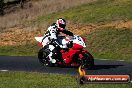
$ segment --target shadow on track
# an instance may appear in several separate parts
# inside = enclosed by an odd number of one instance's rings
[[[125,66],[123,65],[94,65],[94,67],[90,69],[86,68],[88,70],[97,70],[106,69],[117,68],[121,66]],[[61,66],[49,67],[44,67],[44,66],[41,68],[69,68],[73,69],[71,68],[75,69],[74,68],[76,69],[80,66]]]
[[[96,65],[90,70],[95,70],[108,69],[113,68],[117,68],[121,66],[125,66],[123,65]]]

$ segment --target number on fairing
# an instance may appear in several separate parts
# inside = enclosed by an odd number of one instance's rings
[[[81,40],[79,36],[78,35],[77,38],[80,42]]]

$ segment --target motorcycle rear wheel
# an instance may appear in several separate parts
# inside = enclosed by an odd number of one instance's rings
[[[57,65],[55,64],[50,62],[48,56],[48,55],[50,52],[50,50],[46,48],[43,48],[39,50],[38,54],[38,58],[41,65],[44,66],[53,67]]]
[[[48,60],[47,61],[48,57],[47,59],[48,51],[46,49],[42,48],[43,49],[40,49],[38,53],[38,57],[40,64],[46,66],[48,63],[47,64]]]
[[[40,49],[38,53],[38,57],[39,61],[42,66],[54,67],[58,65],[57,63],[52,63],[49,61],[49,57],[48,56],[50,52],[50,50],[46,48],[41,48],[43,49]]]

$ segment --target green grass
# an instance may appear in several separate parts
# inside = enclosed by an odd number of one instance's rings
[[[77,84],[76,77],[76,76],[65,75],[59,74],[51,74],[41,73],[37,73],[33,72],[35,73],[21,72],[0,72],[0,88],[131,88],[132,84],[87,84],[81,85]]]
[[[69,22],[69,20],[76,23],[90,23],[107,22],[117,20],[131,20],[132,18],[132,0],[96,0],[98,1],[86,4],[76,7],[70,8],[70,9],[59,12],[54,13],[42,16],[39,16],[38,18],[31,21],[31,24],[36,25],[34,24],[39,24],[39,25],[43,24],[47,22],[52,22],[58,18],[61,17],[66,18]]]
[[[99,29],[94,32],[93,32],[87,36],[88,35],[85,35],[87,42],[88,47],[87,48],[93,55],[93,56],[97,58],[116,59],[131,60],[132,60],[132,31],[131,29],[127,29],[123,28],[125,29],[108,28],[101,28],[103,29]]]
[[[38,44],[36,43],[32,43],[34,44],[19,45],[15,46],[11,45],[13,46],[0,46],[0,55],[14,56],[36,56],[38,51],[39,51],[40,47],[36,45]]]

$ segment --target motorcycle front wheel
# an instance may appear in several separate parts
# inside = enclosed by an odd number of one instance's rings
[[[83,57],[84,56],[81,62],[82,62],[81,65],[84,69],[85,68],[92,69],[94,66],[94,59],[92,55],[88,52],[84,52],[86,53],[83,53]]]

